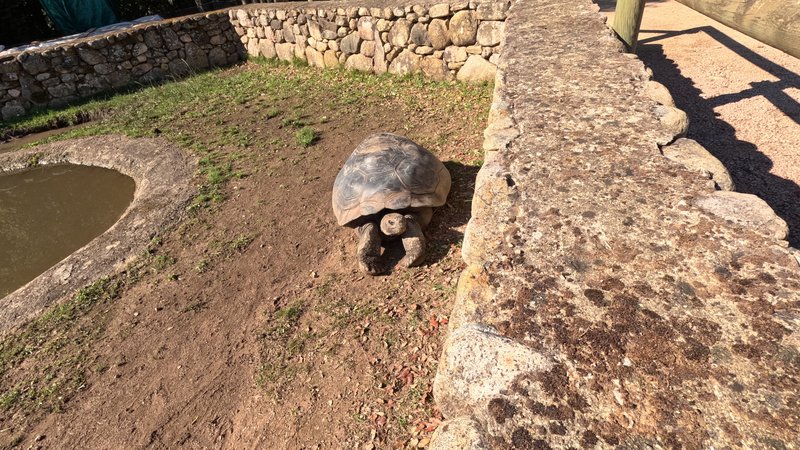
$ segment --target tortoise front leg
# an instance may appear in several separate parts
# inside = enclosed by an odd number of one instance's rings
[[[426,247],[426,240],[421,227],[416,218],[412,215],[405,215],[406,223],[406,232],[401,236],[403,246],[405,250],[405,255],[399,263],[402,267],[412,267],[421,265],[424,259]]]
[[[383,273],[384,269],[380,262],[381,235],[378,227],[375,223],[369,222],[356,229],[359,237],[357,252],[357,257],[360,269],[365,272],[371,275],[377,275]]]

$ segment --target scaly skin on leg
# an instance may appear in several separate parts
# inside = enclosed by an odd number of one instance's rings
[[[426,240],[421,227],[416,218],[412,215],[406,215],[406,232],[401,236],[404,249],[406,254],[398,264],[404,267],[412,267],[421,265],[424,259],[426,246]]]
[[[381,235],[378,227],[375,223],[369,222],[356,229],[359,236],[357,252],[357,257],[360,269],[365,272],[371,275],[377,275],[383,273],[384,269],[380,261]]]

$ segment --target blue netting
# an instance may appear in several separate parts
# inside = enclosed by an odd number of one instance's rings
[[[61,32],[68,35],[83,32],[89,29],[104,26],[117,22],[117,17],[112,7],[107,0],[40,0],[40,2],[50,18]]]

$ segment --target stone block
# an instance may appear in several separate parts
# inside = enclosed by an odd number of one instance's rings
[[[388,68],[388,72],[399,75],[405,75],[419,72],[420,68],[421,57],[409,50],[405,50],[392,60],[392,61]]]
[[[305,57],[309,65],[316,67],[323,68],[325,67],[325,64],[323,54],[318,51],[314,48],[309,46],[305,48]]]
[[[505,20],[509,4],[506,2],[490,2],[486,3],[481,3],[476,6],[476,15],[479,20],[488,20],[492,21],[497,20]]]
[[[375,20],[371,17],[368,16],[359,18],[357,24],[357,28],[359,36],[362,40],[373,40],[374,36],[375,26]]]
[[[482,82],[494,80],[496,73],[496,66],[478,55],[471,55],[466,62],[457,73],[457,80],[464,82]]]
[[[788,235],[788,227],[785,221],[776,215],[772,208],[763,200],[755,195],[728,191],[717,191],[712,194],[696,199],[694,204],[701,209],[725,220],[750,229],[765,236],[780,240],[785,239]]]
[[[472,324],[467,324],[452,332],[445,343],[434,382],[433,390],[436,401],[445,417],[456,417],[469,414],[474,409],[485,409],[490,400],[510,390],[512,384],[518,376],[525,374],[545,373],[554,365],[548,358],[531,348],[499,335],[493,328]]]
[[[362,71],[363,72],[372,72],[373,67],[373,63],[372,59],[360,54],[355,54],[349,56],[346,61],[345,66],[346,69]]]
[[[282,60],[291,62],[294,58],[294,49],[295,45],[290,43],[280,43],[275,45],[276,54],[278,58]]]
[[[505,33],[505,22],[499,21],[484,21],[479,24],[477,35],[477,43],[480,45],[489,47],[499,45]]]
[[[274,43],[268,40],[259,40],[259,56],[267,58],[275,58],[277,55],[276,48]]]
[[[439,81],[447,80],[450,75],[450,73],[445,62],[440,59],[433,57],[424,57],[420,63],[420,68],[426,77],[436,80],[441,80]]]
[[[355,32],[354,31],[341,40],[340,45],[340,49],[343,53],[348,54],[354,54],[359,53],[361,44],[361,39],[359,33]]]
[[[434,19],[428,26],[428,37],[430,44],[430,46],[437,50],[443,50],[451,43],[449,35],[446,21],[439,19]]]
[[[735,186],[728,171],[722,163],[696,141],[690,139],[680,138],[673,143],[663,148],[662,151],[663,155],[669,159],[679,163],[691,170],[699,171],[715,182],[720,189],[730,191],[735,190]]]
[[[662,84],[653,80],[649,80],[644,83],[643,95],[648,98],[662,105],[673,107],[675,107],[674,99],[668,89]]]
[[[417,23],[412,26],[410,33],[410,42],[416,45],[421,46],[430,46],[430,41],[428,37],[428,34],[426,25],[421,23]]]
[[[390,30],[388,36],[388,41],[393,45],[399,47],[405,47],[409,41],[411,29],[411,23],[405,19],[399,19],[394,24]]]
[[[437,4],[430,7],[428,13],[431,18],[440,18],[449,16],[450,12],[450,5],[446,3],[440,3],[442,4]]]
[[[476,38],[478,26],[478,22],[475,17],[475,13],[471,11],[459,11],[451,18],[448,30],[449,31],[450,39],[454,45],[463,46],[473,45],[476,41]]]
[[[687,114],[683,111],[674,107],[663,105],[658,105],[653,110],[653,112],[656,117],[666,129],[671,136],[670,141],[673,139],[685,136],[689,126],[689,120]],[[668,141],[666,142],[662,141],[657,143],[664,146],[670,142]]]
[[[491,448],[484,437],[484,433],[477,422],[467,417],[459,417],[447,421],[441,424],[432,435],[428,450],[488,450]]]
[[[373,41],[366,41],[362,44],[360,53],[367,57],[372,58],[375,54],[376,43]]]
[[[450,46],[445,49],[442,57],[445,62],[450,63],[462,63],[466,61],[469,55],[464,47]]]
[[[324,54],[324,61],[325,67],[334,67],[338,65],[339,65],[338,57],[336,56],[336,52],[333,50],[327,50]]]

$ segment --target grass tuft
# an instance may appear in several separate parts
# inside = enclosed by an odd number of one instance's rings
[[[308,147],[314,144],[319,138],[318,132],[314,129],[305,125],[304,127],[297,131],[295,135],[296,140],[298,144],[302,147]]]

